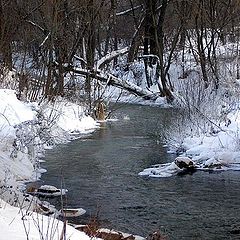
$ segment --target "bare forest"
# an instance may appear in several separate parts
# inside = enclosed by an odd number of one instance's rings
[[[219,60],[216,50],[218,46],[227,42],[239,43],[239,16],[240,5],[238,0],[126,0],[122,1],[114,0],[35,0],[0,0],[0,48],[1,70],[3,76],[6,69],[15,69],[19,80],[13,85],[19,91],[19,97],[26,95],[32,102],[42,97],[52,100],[57,96],[63,96],[83,102],[88,105],[90,111],[101,97],[107,85],[112,85],[126,90],[146,99],[154,99],[159,96],[165,97],[169,103],[174,100],[174,85],[171,81],[176,81],[169,73],[172,63],[178,59],[182,69],[181,78],[186,78],[190,71],[184,65],[186,53],[191,53],[199,70],[200,78],[206,88],[210,87],[217,90],[220,82]],[[119,66],[120,59],[122,71],[128,71],[136,60],[144,65],[144,73],[145,89],[138,87],[114,75],[114,69]],[[159,91],[153,93],[149,90],[156,83]],[[233,53],[229,58],[238,59],[238,53]],[[149,69],[154,69],[154,74],[149,74]],[[236,74],[239,79],[238,63]],[[2,88],[7,84],[2,81]]]

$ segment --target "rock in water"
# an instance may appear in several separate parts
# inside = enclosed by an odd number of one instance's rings
[[[194,162],[189,158],[187,157],[177,157],[174,162],[175,162],[176,165],[181,169],[187,169],[191,170],[195,168]]]

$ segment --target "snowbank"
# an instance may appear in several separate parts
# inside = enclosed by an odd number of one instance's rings
[[[9,178],[13,177],[17,180],[26,180],[30,178],[33,172],[34,168],[30,158],[26,155],[26,149],[17,153],[16,152],[17,144],[15,140],[16,138],[16,125],[28,121],[33,121],[36,117],[36,112],[32,110],[31,105],[21,103],[16,96],[15,91],[11,90],[4,89],[0,89],[0,170],[0,182],[5,181]]]
[[[1,115],[0,121],[0,125],[2,126],[7,124],[11,126],[13,126],[25,121],[32,120],[36,117],[36,113],[32,110],[31,105],[25,104],[24,104],[17,99],[16,95],[14,90],[4,89],[0,89],[0,103],[1,101],[0,110],[0,117]]]
[[[10,205],[3,201],[1,201],[0,206],[0,224],[1,232],[0,239],[12,239],[23,240],[30,239],[34,240],[45,239],[57,240],[61,239],[62,231],[63,233],[64,224],[63,222],[51,217],[45,216],[34,212],[23,210],[19,210],[19,208],[14,207]],[[91,240],[85,233],[79,231],[68,225],[66,225],[66,239],[73,240]]]
[[[192,161],[194,165],[196,170],[207,171],[220,171],[231,170],[240,171],[240,138],[239,134],[240,120],[240,111],[237,110],[228,115],[227,122],[229,124],[223,123],[216,127],[210,132],[206,134],[202,134],[198,137],[188,137],[184,138],[180,146],[175,146],[183,150],[182,157],[188,157]],[[142,176],[159,177],[169,177],[177,174],[183,171],[175,164],[176,160],[175,162],[163,164],[156,165],[146,169],[138,174]],[[173,153],[177,151],[177,148],[173,149],[173,148],[169,151]]]
[[[0,239],[26,239],[28,234],[29,239],[60,239],[63,227],[63,222],[57,220],[34,212],[27,211],[26,209],[35,209],[38,205],[40,201],[30,196],[26,198],[20,189],[24,189],[23,181],[36,181],[43,171],[40,167],[39,156],[44,154],[44,149],[52,145],[72,139],[71,134],[76,133],[80,134],[92,132],[98,125],[92,118],[84,115],[84,108],[75,104],[60,100],[56,101],[54,104],[48,103],[44,103],[39,106],[34,103],[25,103],[18,100],[14,90],[0,89],[0,199],[0,226],[1,232]],[[90,238],[83,233],[78,231],[67,225],[66,230],[67,239],[74,240],[74,239],[89,240]],[[13,207],[16,206],[21,208]]]
[[[76,104],[65,102],[67,101],[58,101],[53,104],[45,103],[39,106],[35,104],[24,103],[18,100],[14,90],[0,89],[0,170],[0,182],[7,181],[8,178],[19,180],[33,180],[36,176],[35,171],[38,165],[36,161],[39,153],[44,150],[41,148],[51,145],[55,143],[55,138],[57,136],[56,143],[63,141],[72,133],[76,132],[80,134],[92,132],[97,127],[97,123],[90,117],[85,116],[84,112],[84,108]]]

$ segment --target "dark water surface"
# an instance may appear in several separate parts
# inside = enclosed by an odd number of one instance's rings
[[[197,172],[192,175],[178,176],[154,179],[137,176],[139,172],[153,164],[168,162],[172,161],[176,156],[167,153],[161,142],[157,141],[156,134],[161,134],[161,124],[166,130],[177,116],[176,110],[162,109],[154,107],[128,105],[119,109],[115,114],[119,121],[107,123],[89,137],[77,140],[65,145],[60,145],[53,149],[48,151],[46,155],[46,162],[44,166],[48,171],[42,178],[46,184],[51,184],[60,187],[62,178],[65,187],[69,190],[66,201],[68,207],[81,207],[87,210],[87,214],[76,221],[81,222],[87,222],[91,216],[95,215],[98,210],[102,226],[140,235],[147,236],[150,232],[159,229],[167,234],[170,239],[240,239],[240,173],[231,171],[214,174],[203,172]],[[128,116],[129,118],[123,119],[123,116]]]

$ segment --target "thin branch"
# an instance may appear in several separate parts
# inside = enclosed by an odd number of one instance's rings
[[[33,26],[36,27],[46,35],[47,30],[41,27],[41,26],[34,22],[30,20],[26,20],[26,22],[27,22]]]
[[[51,32],[48,33],[48,34],[39,46],[40,49],[45,43],[47,41],[51,34]]]
[[[81,62],[85,64],[87,64],[87,61],[83,58],[76,55],[74,55],[74,59],[75,58]]]
[[[138,6],[131,8],[121,12],[117,13],[116,12],[116,16],[121,16],[129,13],[134,11],[135,10],[143,7],[143,5],[138,5]]]

